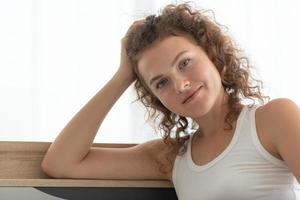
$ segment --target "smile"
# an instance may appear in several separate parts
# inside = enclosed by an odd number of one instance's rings
[[[194,100],[197,95],[198,95],[200,90],[202,87],[203,86],[200,87],[191,95],[186,99],[184,100],[182,104],[186,104]]]

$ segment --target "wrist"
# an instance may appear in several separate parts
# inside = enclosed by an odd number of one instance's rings
[[[114,74],[114,78],[119,80],[124,86],[128,86],[131,85],[132,81],[133,83],[135,79],[136,79],[134,74],[133,73],[129,73],[121,70],[120,69]]]

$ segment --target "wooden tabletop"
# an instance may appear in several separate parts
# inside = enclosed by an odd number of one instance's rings
[[[0,186],[13,186],[49,187],[134,187],[173,188],[173,184],[171,182],[164,180],[118,180],[74,179],[55,179],[48,176],[41,170],[41,161],[50,145],[50,142],[29,142],[7,141],[0,141]],[[122,144],[100,143],[94,143],[92,147],[113,147],[122,148],[137,145],[135,144]]]

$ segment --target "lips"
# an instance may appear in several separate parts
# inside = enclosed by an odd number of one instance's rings
[[[191,93],[187,95],[187,98],[181,103],[184,104],[198,92],[202,86],[200,87]]]

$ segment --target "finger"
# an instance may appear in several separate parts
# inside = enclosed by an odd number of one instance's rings
[[[136,27],[144,23],[145,21],[145,19],[139,19],[141,20],[137,20],[132,23],[128,29],[123,39],[126,40],[127,37],[130,32]]]
[[[139,19],[141,20],[137,20],[132,23],[128,30],[132,30],[133,28],[144,23],[145,21],[145,19]]]

